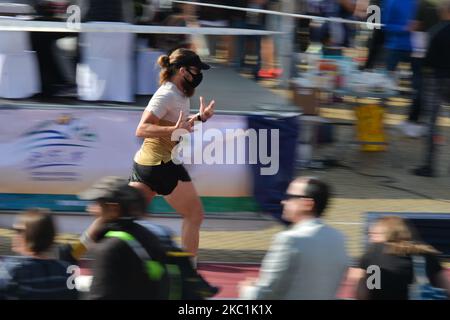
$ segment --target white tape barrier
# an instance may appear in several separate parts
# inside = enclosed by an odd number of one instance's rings
[[[11,19],[0,19],[0,31],[14,31],[47,32],[70,32],[75,33],[80,32],[84,33],[89,32],[116,32],[125,33],[148,34],[179,34],[202,35],[274,35],[281,34],[281,32],[249,29],[225,28],[180,27],[168,26],[147,26],[127,24],[107,23],[82,23],[77,26],[76,24],[71,24],[63,22],[37,21],[26,21]]]
[[[326,17],[307,15],[298,14],[283,12],[261,9],[238,7],[212,4],[196,2],[184,1],[178,0],[174,0],[171,2],[182,4],[186,4],[198,6],[210,7],[224,9],[232,10],[249,12],[276,15],[289,17],[296,18],[304,18],[318,21],[327,22],[325,21],[351,24],[369,26],[372,28],[379,28],[383,26],[382,24],[362,21],[358,21],[345,19],[336,17]]]

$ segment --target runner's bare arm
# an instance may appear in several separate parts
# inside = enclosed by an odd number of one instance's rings
[[[177,122],[174,126],[162,126],[158,125],[160,119],[153,114],[153,113],[148,111],[144,111],[139,124],[136,130],[136,136],[142,138],[151,138],[171,136],[171,135],[175,130],[181,128],[192,132],[192,125],[187,121],[183,120],[183,114],[184,113],[180,112],[180,116]]]

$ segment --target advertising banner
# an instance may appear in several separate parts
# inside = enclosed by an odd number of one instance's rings
[[[78,211],[84,209],[84,203],[76,198],[76,194],[85,189],[104,176],[120,176],[128,179],[133,162],[133,158],[143,141],[135,135],[136,127],[142,114],[141,110],[82,108],[67,108],[55,109],[9,108],[0,109],[0,210],[19,210],[32,206],[44,207],[61,211]],[[190,141],[193,147],[182,151],[186,167],[205,205],[207,211],[251,211],[256,208],[251,200],[252,194],[251,173],[247,164],[227,161],[227,154],[231,149],[235,154],[238,147],[237,141],[244,135],[247,125],[246,116],[217,115],[192,133]],[[155,199],[153,206],[156,211],[171,211],[162,199]],[[227,136],[226,130],[235,133]],[[196,161],[188,161],[189,156]]]

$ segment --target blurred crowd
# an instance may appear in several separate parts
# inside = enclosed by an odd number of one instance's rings
[[[51,213],[44,209],[31,209],[18,215],[12,228],[16,233],[13,239],[12,248],[16,256],[2,257],[0,261],[0,299],[25,300],[68,300],[79,299],[102,300],[134,300],[155,299],[159,300],[188,299],[204,299],[215,295],[218,289],[207,282],[196,270],[196,265],[192,255],[182,250],[172,239],[172,231],[165,227],[149,223],[142,219],[146,213],[146,201],[142,193],[137,189],[129,186],[127,181],[117,177],[105,177],[78,196],[82,199],[90,201],[88,211],[94,218],[92,223],[76,242],[62,245],[55,245],[56,223]],[[93,281],[82,281],[82,268],[91,270]],[[90,262],[86,263],[87,253]]]
[[[399,63],[408,63],[412,72],[412,87],[414,91],[414,100],[404,127],[405,134],[416,137],[424,134],[422,121],[423,109],[423,70],[428,41],[441,21],[445,19],[445,3],[433,0],[404,0],[400,1],[378,0],[302,0],[293,2],[286,0],[205,0],[199,2],[253,9],[260,9],[327,17],[335,17],[353,21],[366,21],[374,12],[367,12],[368,5],[378,5],[381,9],[380,22],[386,25],[382,28],[373,30],[367,45],[368,55],[360,69],[369,70],[381,65],[397,77],[396,69]],[[10,2],[27,4],[34,9],[34,20],[66,21],[73,12],[66,11],[69,6],[76,5],[81,9],[81,22],[113,22],[143,25],[197,27],[225,27],[280,31],[285,20],[277,15],[174,3],[162,0],[21,0],[11,1],[1,0],[0,4]],[[137,43],[166,52],[179,47],[189,47],[201,55],[214,57],[220,52],[229,65],[240,71],[247,71],[257,80],[263,78],[278,78],[282,72],[280,64],[280,38],[268,36],[203,36],[184,34],[163,35],[147,34],[138,36]],[[43,96],[53,96],[75,86],[76,64],[82,60],[82,51],[79,46],[79,39],[73,34],[32,32],[33,48],[38,54]],[[355,48],[357,32],[367,28],[348,23],[334,22],[324,22],[303,18],[294,20],[295,47],[293,52],[305,52],[312,42],[321,43],[325,55],[342,54],[342,48]],[[434,63],[449,68],[438,61],[440,57],[433,57]],[[296,76],[295,60],[292,76]]]
[[[245,11],[174,3],[162,0],[32,0],[20,0],[12,1],[2,0],[0,3],[22,3],[30,6],[34,20],[43,21],[67,21],[73,12],[66,9],[72,5],[77,5],[81,10],[81,22],[112,22],[142,25],[197,27],[222,27],[280,31],[284,22],[281,16],[251,11]],[[255,79],[280,77],[282,71],[279,64],[280,40],[269,36],[221,36],[217,35],[201,36],[182,34],[162,35],[149,34],[138,36],[136,43],[144,43],[148,47],[167,52],[179,47],[189,47],[204,56],[216,56],[220,51],[229,65],[240,71],[246,71]],[[31,32],[33,48],[38,54],[43,96],[63,95],[75,85],[76,64],[82,60],[82,52],[77,34]],[[361,19],[365,9],[360,0],[334,0],[330,1],[310,0],[293,1],[283,0],[232,0],[228,1],[209,0],[198,2],[252,9],[259,9],[351,19]],[[311,41],[319,41],[326,47],[325,52],[331,53],[337,47],[349,47],[353,45],[353,40],[356,29],[351,25],[340,23],[326,23],[318,25],[309,19],[296,19],[294,29],[296,46],[294,50],[304,52]],[[7,15],[15,15],[11,10]]]
[[[51,300],[70,299],[114,300],[143,299],[212,299],[220,289],[209,283],[197,272],[197,267],[190,254],[177,246],[172,239],[171,231],[164,227],[142,220],[145,214],[145,200],[140,191],[128,185],[127,181],[116,177],[106,177],[79,195],[80,199],[91,201],[87,210],[95,219],[78,240],[69,244],[54,246],[56,231],[54,219],[48,210],[32,209],[17,215],[13,228],[15,232],[12,247],[17,256],[2,257],[0,261],[0,299],[47,299]],[[283,218],[290,223],[286,230],[276,235],[264,259],[257,279],[248,279],[239,284],[240,298],[263,300],[325,300],[336,299],[344,283],[355,289],[353,296],[358,299],[380,300],[435,299],[448,299],[450,291],[450,282],[441,263],[436,249],[420,240],[418,234],[408,221],[396,216],[384,216],[370,226],[368,238],[370,243],[359,261],[352,264],[348,256],[346,238],[341,232],[326,224],[323,219],[332,194],[330,186],[323,181],[313,177],[299,177],[292,181],[283,198]],[[91,272],[91,281],[83,281],[87,267]],[[91,261],[87,264],[85,258],[88,253]]]
[[[288,188],[283,203],[283,218],[292,223],[290,228],[276,235],[262,263],[258,279],[249,279],[240,284],[240,294],[243,299],[294,300],[324,300],[335,299],[345,280],[356,291],[351,295],[357,299],[370,300],[443,299],[447,299],[450,292],[450,283],[439,261],[437,250],[421,241],[413,227],[404,219],[394,216],[383,217],[370,226],[369,243],[365,252],[356,264],[351,265],[347,252],[345,238],[340,232],[324,223],[323,217],[332,193],[329,185],[319,179],[311,177],[302,177],[294,180]]]
[[[29,0],[5,1],[1,0],[0,4],[15,3],[21,3],[29,5],[32,10],[33,19],[39,21],[67,21],[74,12],[66,9],[73,5],[77,5],[81,10],[81,22],[108,22],[144,25],[190,27],[218,27],[249,28],[258,30],[267,29],[266,15],[255,13],[178,4],[162,0],[52,0],[33,1]],[[250,70],[256,79],[262,74],[275,76],[279,76],[279,70],[275,69],[274,61],[273,44],[270,39],[261,40],[261,36],[199,36],[184,34],[159,35],[155,34],[140,34],[134,43],[165,52],[169,52],[180,47],[187,47],[197,51],[204,56],[210,55],[214,56],[220,48],[226,48],[228,61],[239,70],[243,69],[248,51],[254,55]],[[84,58],[79,37],[75,34],[56,32],[31,32],[32,44],[38,55],[42,87],[41,96],[45,97],[60,96],[66,96],[73,91],[76,84],[76,65]],[[226,2],[226,5],[258,9],[279,9],[278,1],[266,0],[236,0]],[[267,54],[265,69],[261,70],[261,51],[272,53]],[[200,1],[216,4],[221,4],[221,1]],[[13,11],[8,10],[8,15],[14,15]],[[261,50],[261,46],[268,49]]]

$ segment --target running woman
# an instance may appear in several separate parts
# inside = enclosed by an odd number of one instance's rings
[[[201,82],[203,78],[202,70],[209,70],[210,66],[202,62],[196,53],[187,49],[177,49],[168,56],[164,55],[160,56],[158,62],[161,67],[160,80],[160,87],[151,99],[143,114],[136,131],[137,136],[145,139],[140,150],[136,153],[130,181],[130,185],[142,191],[149,204],[156,194],[162,195],[169,204],[183,217],[182,232],[182,245],[184,249],[193,254],[195,263],[199,245],[199,237],[200,227],[203,220],[203,209],[201,201],[188,173],[182,164],[175,164],[172,160],[172,151],[178,142],[170,140],[172,133],[178,129],[184,129],[192,133],[195,120],[205,122],[213,116],[215,102],[213,101],[206,105],[204,99],[200,96],[200,109],[196,115],[190,117],[190,97],[194,96],[195,89]]]

